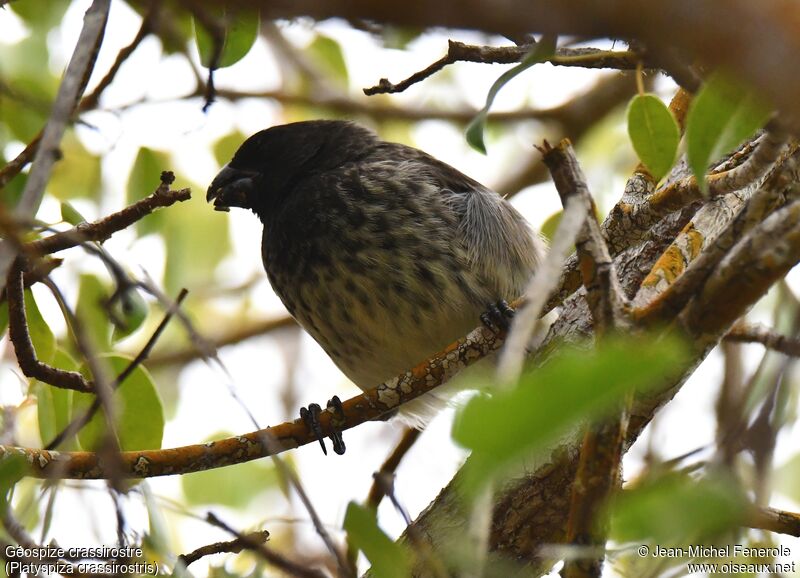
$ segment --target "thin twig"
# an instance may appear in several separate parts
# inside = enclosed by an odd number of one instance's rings
[[[567,529],[567,542],[587,551],[587,555],[567,560],[562,571],[563,578],[599,578],[603,561],[607,530],[601,515],[602,505],[619,485],[620,460],[628,423],[628,408],[623,405],[617,415],[600,423],[590,425],[585,432],[572,494]],[[594,204],[585,178],[569,141],[565,140],[553,149],[546,143],[543,151],[544,161],[550,170],[558,192],[565,207],[571,199],[578,199],[586,215],[582,229],[576,238],[577,257],[593,322],[595,341],[612,332],[623,328],[626,324],[623,315],[625,300],[609,251],[595,217]]]
[[[377,85],[362,90],[368,96],[377,94],[396,93],[404,91],[411,86],[424,80],[451,64],[458,62],[497,63],[507,64],[519,62],[530,51],[531,46],[526,44],[520,45],[499,47],[470,45],[449,39],[447,54],[424,69],[397,83],[393,83],[383,77]],[[621,70],[633,70],[642,57],[633,52],[627,51],[615,52],[596,49],[579,49],[559,48],[553,58],[545,61],[555,65],[570,66],[578,66],[588,68],[613,68]]]
[[[243,550],[252,548],[255,545],[262,545],[269,539],[270,533],[266,530],[261,530],[242,535],[242,538],[237,538],[233,540],[224,542],[217,542],[202,546],[189,553],[178,556],[178,563],[182,563],[186,567],[204,557],[222,553],[239,553]]]
[[[385,494],[385,484],[380,479],[394,478],[394,473],[402,460],[418,439],[422,431],[415,428],[408,428],[402,435],[400,440],[397,445],[381,466],[379,470],[374,474],[374,480],[366,499],[365,504],[368,507],[376,511]]]
[[[77,372],[62,370],[49,365],[39,360],[32,342],[25,311],[25,300],[23,288],[23,277],[20,260],[18,258],[12,265],[8,273],[6,287],[8,302],[9,326],[9,338],[14,348],[19,366],[25,376],[47,383],[56,387],[89,393],[94,391],[94,385]]]
[[[250,550],[258,555],[267,562],[290,575],[302,578],[327,578],[321,571],[303,566],[283,556],[272,549],[267,547],[263,542],[253,538],[251,534],[246,535],[235,530],[209,511],[206,520],[211,524],[235,536],[241,543],[243,548]]]
[[[168,171],[163,171],[161,177],[161,183],[152,194],[123,209],[104,218],[90,223],[81,223],[69,230],[58,233],[40,240],[30,242],[26,246],[31,253],[38,255],[45,255],[71,248],[90,241],[103,242],[115,233],[128,227],[159,208],[169,207],[177,202],[182,202],[190,199],[191,193],[189,189],[172,190],[168,187],[174,180],[174,175]]]
[[[59,287],[48,276],[43,281],[55,298],[74,337],[75,343],[89,373],[96,401],[100,403],[105,430],[102,437],[97,442],[97,453],[108,473],[106,480],[113,491],[125,491],[122,481],[124,477],[120,449],[120,439],[117,428],[115,408],[113,404],[109,362],[98,355],[95,344],[85,329],[83,322],[68,305],[64,296]]]
[[[761,344],[768,349],[771,349],[790,356],[796,357],[800,356],[800,339],[781,334],[770,328],[762,324],[747,324],[741,323],[733,326],[729,332],[724,336],[726,341],[745,343],[757,343]]]

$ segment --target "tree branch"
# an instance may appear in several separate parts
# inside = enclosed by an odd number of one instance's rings
[[[320,414],[320,425],[323,436],[330,436],[335,430],[343,431],[385,415],[404,403],[428,392],[450,379],[462,370],[500,347],[505,338],[481,325],[466,336],[412,369],[343,403],[344,421],[333,424],[334,415],[326,409]],[[273,455],[310,443],[317,443],[316,437],[300,419],[265,429],[213,442],[169,449],[120,452],[121,476],[133,478],[141,478],[188,473],[221,467]],[[57,452],[28,448],[0,446],[0,460],[15,455],[25,455],[31,468],[29,474],[35,477],[51,477],[67,479],[101,479],[109,476],[109,472],[100,455],[93,452]]]
[[[757,343],[761,344],[765,347],[793,357],[800,357],[800,339],[781,334],[768,327],[761,324],[752,324],[736,323],[725,336],[725,340],[730,342],[749,343]]]
[[[178,563],[182,563],[186,567],[204,557],[222,553],[239,553],[243,550],[252,548],[256,545],[262,545],[268,540],[270,533],[266,530],[261,530],[242,535],[233,540],[224,542],[217,542],[202,546],[186,554],[183,554],[178,557]]]
[[[362,90],[366,96],[404,92],[409,87],[426,79],[453,63],[461,62],[510,64],[520,62],[531,49],[531,45],[527,44],[501,47],[470,45],[449,39],[447,54],[424,69],[397,83],[392,83],[386,78],[382,78],[377,85]],[[574,49],[568,48],[559,48],[553,57],[541,62],[548,62],[554,65],[571,66],[578,66],[586,68],[608,68],[620,70],[634,70],[642,57],[631,51],[611,51],[589,48]]]

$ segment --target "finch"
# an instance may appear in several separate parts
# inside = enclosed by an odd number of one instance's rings
[[[350,121],[314,120],[271,127],[249,137],[211,183],[206,196],[218,210],[239,207],[252,210],[263,223],[262,258],[269,281],[290,314],[317,341],[346,376],[365,391],[413,367],[476,327],[488,304],[520,297],[543,253],[542,241],[507,200],[450,166],[417,149],[380,140],[375,133]],[[401,407],[400,416],[410,425],[422,426],[442,404],[433,391]]]

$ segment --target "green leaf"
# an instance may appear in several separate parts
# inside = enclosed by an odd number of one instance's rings
[[[112,327],[106,306],[109,295],[109,291],[105,284],[95,275],[85,274],[80,276],[78,298],[76,309],[76,315],[82,322],[83,328],[96,350],[104,353],[111,350],[111,337]]]
[[[149,195],[160,185],[160,174],[170,166],[170,160],[168,155],[142,146],[138,152],[128,179],[126,199],[127,204],[131,204]],[[163,230],[163,220],[165,211],[157,211],[136,223],[137,232],[142,236]]]
[[[139,365],[114,393],[115,424],[121,449],[126,450],[160,449],[164,430],[164,418],[163,407],[155,386],[148,371]],[[81,431],[78,436],[81,447],[87,450],[96,449],[105,436],[106,428],[102,412],[98,411],[92,419]],[[82,415],[96,398],[92,395],[74,392],[73,399],[72,415]],[[131,362],[127,357],[116,355],[103,357],[116,376]],[[83,366],[82,371],[87,376],[89,371]]]
[[[78,211],[67,201],[62,201],[60,204],[60,211],[62,220],[74,226],[75,226],[86,221],[85,217]]]
[[[349,78],[347,66],[340,44],[335,40],[322,34],[317,34],[313,41],[306,47],[305,52],[312,61],[337,84],[343,87],[347,87]]]
[[[696,479],[687,475],[671,473],[645,482],[633,489],[622,492],[613,503],[611,531],[614,539],[623,542],[651,543],[661,545],[683,545],[701,542],[744,523],[748,510],[748,501],[736,482],[728,476],[717,475]]]
[[[535,64],[543,61],[553,56],[555,52],[557,37],[548,35],[544,35],[523,60],[517,65],[503,73],[494,83],[488,93],[484,107],[472,120],[466,130],[466,139],[471,147],[486,155],[486,149],[483,136],[488,114],[494,100],[502,87],[515,77]]]
[[[21,480],[28,470],[27,460],[23,455],[11,453],[0,459],[0,513],[4,514],[9,504],[11,490]]]
[[[42,362],[50,364],[54,358],[56,342],[54,334],[46,323],[41,314],[31,291],[28,288],[25,292],[25,304],[26,314],[31,340],[34,346],[37,357]]]
[[[620,339],[608,340],[595,350],[568,350],[545,364],[524,374],[515,389],[494,394],[481,394],[473,398],[456,417],[452,434],[455,441],[473,452],[469,462],[464,487],[468,494],[478,490],[487,482],[523,459],[547,448],[588,419],[598,419],[614,413],[628,392],[639,392],[659,385],[680,366],[684,355],[684,347],[674,339]]]
[[[114,321],[112,337],[113,341],[118,341],[130,335],[142,326],[147,316],[149,309],[147,303],[137,289],[132,287],[122,293],[119,298],[115,300],[112,306],[112,311],[114,314]]]
[[[363,552],[372,565],[371,572],[376,578],[406,578],[411,575],[411,567],[410,554],[402,545],[391,540],[378,526],[375,513],[371,510],[354,502],[350,502],[347,508],[344,521],[344,528],[348,535],[348,540],[351,545]]]
[[[221,138],[213,145],[213,153],[217,163],[221,166],[226,164],[231,161],[235,153],[247,137],[240,132],[236,131]]]
[[[771,113],[770,107],[752,91],[723,74],[718,72],[710,76],[692,102],[687,118],[687,160],[703,191],[707,190],[705,175],[710,164],[733,150],[747,138],[766,123]]]
[[[657,96],[650,94],[636,95],[630,102],[627,113],[628,127],[628,132],[634,148],[640,159],[646,166],[657,182],[664,177],[674,164],[680,140],[680,130],[674,117],[666,105]]]
[[[223,5],[208,4],[204,7],[209,17],[220,24],[222,33],[222,46],[216,68],[223,68],[233,65],[246,55],[254,44],[258,35],[260,20],[258,12],[248,12],[230,11]],[[194,19],[195,38],[201,62],[207,68],[212,68],[215,48],[213,35],[198,21]]]
[[[37,402],[39,432],[41,440],[46,443],[55,438],[57,434],[64,430],[72,418],[71,412],[73,391],[61,388],[54,387],[47,384],[35,381],[34,386]],[[59,349],[55,352],[54,365],[59,368],[69,371],[78,371],[78,364],[65,352]],[[58,449],[66,451],[74,450],[78,447],[73,440],[69,440]]]
[[[204,505],[215,504],[243,510],[264,490],[280,490],[277,471],[272,463],[262,460],[238,464],[233,466],[188,474],[181,476],[181,485],[188,505]],[[232,437],[230,432],[218,432],[206,441],[216,440]]]
[[[60,200],[83,198],[98,200],[101,192],[101,163],[99,157],[88,152],[76,137],[73,131],[68,131],[61,143],[60,148],[63,158],[55,164],[48,186],[48,191]]]

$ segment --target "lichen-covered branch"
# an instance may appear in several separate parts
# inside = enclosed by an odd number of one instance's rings
[[[221,467],[272,455],[310,443],[316,443],[317,439],[300,419],[262,430],[213,442],[168,449],[121,452],[119,458],[120,475],[132,478],[140,478],[188,473]],[[468,335],[414,368],[343,403],[344,419],[336,424],[338,430],[346,430],[386,414],[405,402],[424,394],[450,379],[464,368],[483,358],[501,345],[504,337],[480,325]],[[30,466],[30,476],[75,479],[93,479],[109,477],[109,472],[100,455],[93,452],[61,452],[5,446],[0,446],[0,457],[5,458],[15,455],[24,455]],[[326,410],[319,416],[322,434],[328,436],[334,432],[333,414]]]

